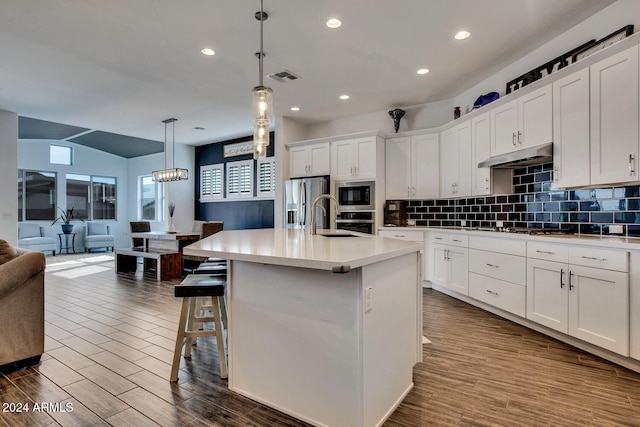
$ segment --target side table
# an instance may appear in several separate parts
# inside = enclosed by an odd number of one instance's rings
[[[60,245],[60,249],[59,254],[61,254],[62,250],[66,250],[66,253],[69,254],[69,250],[71,250],[75,255],[75,239],[77,232],[72,232],[70,233],[57,233],[57,234],[59,238]],[[63,241],[62,236],[65,236],[65,244],[63,247]],[[69,236],[71,236],[71,244],[69,244]]]

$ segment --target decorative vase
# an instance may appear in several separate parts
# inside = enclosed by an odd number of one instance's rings
[[[171,233],[176,233],[175,227],[174,226],[173,219],[174,218],[170,217],[169,228],[168,232]]]
[[[63,233],[65,234],[69,234],[72,233],[74,225],[72,224],[61,224],[61,228]]]
[[[396,109],[388,111],[388,113],[392,118],[394,122],[394,128],[396,133],[397,133],[399,129],[400,121],[405,114],[405,111],[401,109],[397,108]]]

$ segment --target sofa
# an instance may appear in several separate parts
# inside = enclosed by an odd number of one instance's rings
[[[57,244],[54,237],[45,237],[43,227],[36,223],[24,222],[18,222],[18,247],[24,249],[36,251],[51,251],[54,256],[55,256],[57,248]]]
[[[91,249],[100,248],[104,248],[109,249],[113,252],[115,244],[115,236],[110,234],[110,226],[102,222],[89,221],[87,224],[87,228],[84,243],[85,252],[91,251]]]
[[[46,262],[44,254],[40,252],[13,248],[4,239],[0,241],[0,367],[24,367],[39,363],[41,355],[44,351],[44,273]]]

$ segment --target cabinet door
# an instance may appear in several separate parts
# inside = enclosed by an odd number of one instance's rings
[[[439,138],[437,133],[432,134],[411,136],[411,168],[413,193],[412,198],[419,199],[427,199],[438,198],[440,194]]]
[[[527,307],[526,318],[553,329],[568,334],[568,264],[528,258],[526,290],[527,294],[526,303]]]
[[[472,158],[471,162],[472,178],[472,195],[488,195],[491,191],[490,181],[491,175],[491,168],[478,168],[476,164],[490,157],[490,147],[491,143],[490,136],[490,121],[489,114],[486,113],[473,119],[471,124],[472,132]]]
[[[450,271],[449,272],[449,282],[448,287],[452,290],[464,295],[469,295],[468,254],[468,249],[459,247],[450,246],[447,253],[448,257]]]
[[[552,116],[552,88],[550,84],[523,96],[518,99],[518,125],[516,139],[517,144],[516,149],[528,148],[553,141]]]
[[[329,143],[322,143],[309,146],[309,175],[329,175],[331,171],[330,166],[330,147]]]
[[[591,90],[591,184],[610,184],[638,180],[639,103],[638,96],[639,83],[638,56],[638,47],[635,46],[590,66]]]
[[[352,141],[354,151],[353,176],[359,178],[367,178],[376,179],[376,137],[368,137],[366,138],[360,138]]]
[[[454,127],[444,132],[443,131],[440,148],[441,156],[440,166],[441,164],[440,174],[441,178],[440,180],[441,186],[440,191],[441,197],[450,197],[455,196],[455,191],[458,175],[458,153],[457,134]]]
[[[411,174],[412,170],[411,141],[410,137],[403,137],[390,139],[385,142],[386,156],[386,197],[388,200],[393,199],[408,199],[411,195]]]
[[[569,334],[585,341],[625,356],[629,356],[629,282],[628,273],[618,272],[595,268],[570,265],[569,300]]]
[[[554,184],[559,187],[572,187],[589,185],[590,181],[589,165],[590,161],[589,100],[589,70],[586,68],[553,83],[553,126],[554,144],[553,148],[554,162]]]
[[[354,166],[354,155],[353,140],[345,140],[341,141],[336,141],[332,142],[331,153],[331,174],[333,179],[338,180],[344,180],[353,178]]]
[[[309,153],[308,146],[302,147],[293,147],[289,148],[289,161],[290,171],[289,173],[291,178],[299,177],[303,177],[308,175],[309,171],[308,154]]]
[[[430,275],[429,280],[435,283],[443,286],[447,286],[449,279],[449,263],[446,257],[446,253],[447,247],[442,245],[432,244],[430,251],[430,266],[429,271]]]
[[[469,121],[456,127],[457,134],[458,156],[458,176],[456,181],[455,194],[458,197],[471,195],[472,191],[472,160],[471,122]]]
[[[518,110],[517,99],[495,108],[490,111],[491,121],[491,156],[507,153],[516,149],[516,142],[515,137],[518,127]]]

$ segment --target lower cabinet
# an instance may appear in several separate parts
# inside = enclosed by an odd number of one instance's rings
[[[429,233],[429,281],[448,288],[458,293],[465,295],[469,295],[468,256],[467,240],[464,236],[445,234],[433,234]]]
[[[409,241],[419,242],[424,243],[425,239],[425,234],[423,230],[412,230],[404,228],[390,228],[386,229],[379,229],[378,236],[392,238]],[[421,252],[420,280],[424,280],[425,274],[425,253],[424,248]]]
[[[579,263],[593,265],[598,263],[623,271],[575,264],[571,262],[560,262],[537,258],[533,251],[529,250],[527,277],[527,318],[545,326],[622,355],[629,356],[629,293],[628,252],[549,245],[544,250],[537,244],[536,251],[543,254],[568,252],[569,260]],[[564,258],[561,254],[558,258]]]

